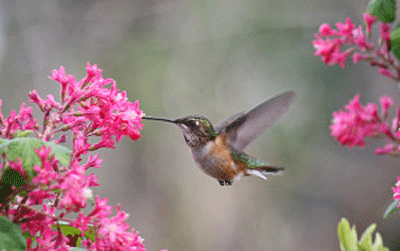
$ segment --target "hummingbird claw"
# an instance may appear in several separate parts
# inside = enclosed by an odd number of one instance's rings
[[[229,180],[218,180],[220,185],[223,186],[225,185],[230,186],[232,185],[232,182]]]

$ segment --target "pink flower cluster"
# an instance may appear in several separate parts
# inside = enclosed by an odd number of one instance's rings
[[[81,209],[86,208],[88,200],[93,198],[91,187],[98,186],[97,177],[92,173],[87,176],[86,171],[91,168],[99,168],[102,162],[98,155],[88,154],[87,161],[83,162],[82,155],[94,150],[104,147],[114,147],[115,142],[121,140],[125,134],[135,141],[140,137],[139,130],[143,127],[141,120],[143,113],[139,108],[138,101],[132,103],[127,100],[126,92],[120,92],[116,87],[115,80],[102,78],[101,70],[95,65],[86,64],[87,76],[79,81],[72,76],[66,74],[63,66],[58,70],[54,70],[51,79],[55,80],[61,84],[61,101],[57,102],[52,95],[48,95],[46,99],[42,99],[35,90],[29,93],[30,101],[37,104],[44,115],[41,128],[32,115],[32,108],[22,105],[19,114],[14,111],[5,119],[0,109],[0,139],[12,139],[18,136],[18,132],[22,133],[31,130],[37,138],[47,141],[54,139],[55,135],[62,133],[54,143],[60,144],[67,140],[66,131],[72,131],[72,141],[73,145],[69,166],[62,166],[59,160],[55,158],[51,151],[51,147],[43,146],[35,151],[40,159],[41,164],[33,167],[35,172],[34,177],[28,177],[20,158],[16,161],[4,161],[0,166],[0,170],[11,168],[19,172],[26,180],[26,184],[20,188],[12,187],[12,192],[4,201],[0,201],[0,214],[7,217],[16,224],[20,224],[22,231],[29,233],[31,237],[27,239],[28,250],[67,250],[77,245],[80,237],[81,244],[89,250],[132,250],[141,251],[146,250],[139,235],[124,222],[128,216],[118,205],[116,215],[111,217],[112,211],[112,206],[107,205],[107,199],[94,198],[95,203],[94,209],[85,214]],[[64,236],[61,221],[76,229],[80,233],[76,236]],[[89,143],[89,138],[100,136],[100,141],[96,143]],[[78,218],[74,217],[72,213],[78,213]],[[20,192],[24,192],[25,196],[20,196]],[[2,103],[0,99],[0,108]]]
[[[380,38],[381,42],[379,48],[375,48],[374,43],[370,42],[371,33],[373,24],[376,20],[376,17],[372,16],[368,13],[364,13],[363,17],[366,24],[366,29],[365,33],[361,25],[357,27],[349,17],[344,23],[337,22],[336,29],[331,28],[329,24],[323,24],[320,26],[319,33],[314,35],[316,39],[312,42],[316,50],[314,56],[320,56],[325,63],[329,65],[339,64],[343,69],[348,56],[352,55],[353,63],[357,63],[361,60],[368,61],[371,66],[377,66],[380,74],[395,79],[400,78],[397,74],[398,72],[393,57],[389,54],[390,48],[390,27],[388,23],[379,22]],[[342,49],[346,44],[348,49]]]
[[[51,138],[55,132],[70,130],[71,128],[76,137],[79,131],[84,133],[78,138],[88,144],[87,150],[93,150],[105,147],[113,148],[116,141],[120,141],[125,134],[133,140],[137,140],[140,136],[139,130],[143,127],[141,120],[143,113],[139,108],[139,101],[132,103],[127,100],[127,95],[125,91],[121,92],[116,87],[116,82],[112,79],[103,79],[101,74],[102,70],[98,69],[97,65],[91,65],[88,63],[86,68],[87,76],[79,81],[76,81],[72,75],[67,75],[63,67],[58,70],[54,70],[50,78],[55,80],[61,84],[61,103],[55,102],[53,95],[48,95],[46,100],[42,99],[35,90],[29,93],[30,101],[37,104],[45,115],[45,122],[48,123],[51,119],[51,125],[44,130],[44,135],[39,135],[46,140]],[[95,135],[101,136],[101,141],[93,145],[86,142],[85,138]],[[63,123],[65,125],[57,131],[56,127]],[[54,110],[58,112],[55,113],[49,113]]]
[[[18,131],[37,130],[39,126],[36,120],[32,115],[33,107],[26,107],[25,103],[22,104],[19,114],[14,110],[12,110],[10,116],[4,118],[2,111],[2,101],[0,98],[0,138],[9,139],[13,138],[15,133]]]
[[[395,185],[396,186],[392,188],[393,194],[393,199],[399,201],[400,201],[400,176],[399,178],[398,176],[397,181]],[[399,206],[400,208],[400,203]]]
[[[389,143],[382,148],[376,148],[375,153],[382,156],[383,154],[396,156],[400,155],[400,130],[400,107],[399,105],[397,115],[392,121],[392,125],[391,127],[387,121],[388,113],[389,108],[394,104],[390,97],[382,97],[380,100],[381,111],[379,113],[378,105],[370,103],[365,106],[361,105],[358,93],[349,104],[345,106],[345,110],[341,110],[333,112],[333,121],[330,127],[332,136],[343,145],[346,145],[350,148],[354,146],[365,147],[365,138],[369,138],[373,137],[382,136],[388,139]]]

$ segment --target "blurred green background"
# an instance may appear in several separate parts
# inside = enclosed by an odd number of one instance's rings
[[[360,233],[371,223],[376,222],[386,244],[392,251],[400,248],[399,229],[400,219],[397,215],[383,221],[382,214],[391,201],[391,190],[399,173],[397,159],[374,156],[374,149],[387,143],[383,141],[372,142],[365,150],[343,148],[328,134],[332,111],[342,108],[357,93],[361,94],[362,103],[377,102],[382,95],[391,95],[397,104],[400,100],[399,91],[395,83],[382,77],[363,62],[355,66],[349,62],[344,70],[337,66],[329,67],[313,56],[314,50],[311,42],[320,24],[342,22],[348,17],[360,24],[368,1],[292,0],[231,1],[225,0],[185,1],[161,0],[137,1],[1,1],[0,6],[0,97],[3,101],[3,113],[7,115],[28,100],[27,92],[35,88],[43,98],[50,93],[56,96],[60,89],[57,83],[46,78],[52,70],[62,65],[78,79],[84,77],[86,61],[98,64],[106,77],[114,78],[119,88],[127,91],[131,101],[140,100],[140,107],[149,115],[175,118],[193,114],[205,115],[214,123],[236,112],[250,109],[267,98],[287,90],[295,90],[299,96],[297,102],[281,120],[246,149],[248,153],[276,165],[288,167],[282,176],[273,177],[267,182],[255,177],[242,179],[231,187],[221,187],[217,181],[207,176],[196,166],[178,128],[172,125],[149,121],[142,132],[142,138],[135,142],[125,138],[115,148],[102,151],[103,168],[96,170],[101,186],[94,191],[107,199],[112,206],[121,203],[123,210],[130,214],[128,222],[139,231],[149,251],[167,248],[171,251],[230,250],[339,250],[336,230],[340,217],[347,217]]]

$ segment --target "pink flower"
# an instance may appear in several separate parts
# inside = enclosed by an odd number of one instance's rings
[[[384,96],[382,97],[381,97],[380,101],[382,109],[382,117],[385,119],[387,117],[388,113],[388,109],[393,105],[393,101],[390,97]]]
[[[364,147],[365,143],[364,139],[367,137],[371,137],[378,133],[381,126],[381,121],[378,115],[378,111],[377,106],[373,104],[369,104],[366,106],[362,106],[359,101],[359,95],[357,94],[351,102],[347,105],[345,107],[347,111],[340,110],[336,112],[333,112],[333,124],[330,126],[331,130],[331,135],[337,139],[342,145],[346,145],[350,148],[354,146]]]
[[[72,221],[71,226],[78,228],[78,229],[83,233],[89,229],[89,227],[88,227],[91,222],[91,218],[90,217],[86,217],[82,212],[80,212],[78,218],[74,221]]]
[[[124,222],[128,217],[128,215],[120,209],[120,204],[117,207],[117,214],[110,218],[99,218],[99,219],[95,227],[97,229],[97,233],[99,237],[96,241],[96,245],[99,250],[132,250],[145,251],[145,247],[142,242],[144,241],[139,237],[138,232],[135,232],[133,228],[129,233],[130,226]]]
[[[93,156],[90,154],[89,154],[87,163],[82,166],[86,169],[84,170],[86,170],[90,168],[91,167],[96,168],[100,168],[103,161],[102,159],[99,159],[99,155],[98,154]]]
[[[107,217],[110,215],[111,215],[112,206],[107,205],[107,198],[99,199],[99,196],[96,195],[95,200],[95,208],[89,215],[90,217],[95,218],[102,218]]]
[[[386,23],[380,22],[379,24],[380,34],[380,38],[387,44],[391,43],[390,42],[390,36],[391,32],[390,31],[390,27],[388,23]]]
[[[75,135],[75,138],[73,142],[75,156],[79,156],[83,154],[86,154],[89,149],[91,146],[91,144],[86,141],[88,141],[88,137],[83,135],[84,134],[80,131],[77,131]]]
[[[3,123],[4,119],[2,112],[2,99],[0,99],[0,127]]]
[[[394,76],[388,69],[384,68],[379,68],[378,71],[381,75],[386,76],[390,78],[393,78]]]
[[[1,110],[2,102],[0,98],[0,138],[7,138],[12,139],[21,135],[19,131],[32,130],[37,138],[59,144],[67,141],[68,130],[72,132],[72,138],[73,148],[70,153],[70,162],[66,165],[65,160],[69,153],[65,151],[58,152],[59,148],[42,146],[35,150],[40,160],[39,164],[33,166],[32,180],[24,187],[23,196],[17,194],[13,200],[6,202],[10,204],[5,211],[6,215],[34,238],[27,238],[27,250],[68,250],[77,243],[71,236],[64,236],[63,232],[56,226],[59,221],[77,228],[81,231],[82,243],[89,250],[128,250],[145,251],[143,241],[135,230],[126,223],[128,216],[118,205],[116,215],[111,217],[112,211],[112,206],[107,205],[107,198],[101,199],[96,195],[94,209],[86,215],[80,210],[87,206],[88,199],[92,197],[92,187],[99,186],[97,177],[93,173],[85,174],[89,168],[100,168],[102,161],[98,155],[81,156],[91,151],[104,147],[112,147],[126,135],[133,140],[140,138],[140,131],[143,127],[141,120],[144,114],[139,108],[139,102],[129,102],[125,91],[117,89],[115,81],[111,79],[103,79],[101,69],[88,63],[86,67],[87,75],[78,82],[72,75],[67,75],[63,66],[52,72],[51,78],[61,84],[61,101],[57,102],[53,95],[49,95],[43,100],[35,90],[29,93],[30,102],[36,103],[43,114],[42,129],[32,115],[32,107],[21,106],[19,113],[11,111],[10,116],[4,118]],[[28,178],[20,159],[16,162],[10,161],[6,159],[0,168],[9,167],[21,173],[24,177]],[[85,236],[85,231],[92,231],[95,241]],[[71,215],[75,212],[79,213],[77,220],[71,220]],[[61,132],[61,136],[54,141],[54,135]],[[58,159],[54,156],[61,153],[64,157]],[[91,138],[97,137],[97,141]]]
[[[89,188],[90,186],[88,178],[84,173],[85,169],[84,167],[80,166],[78,162],[75,162],[72,166],[70,170],[65,173],[60,181],[59,188],[64,191],[64,195],[60,203],[60,208],[64,208],[68,212],[72,211],[77,212],[86,206],[86,202],[88,198],[92,197],[92,192]]]
[[[1,118],[3,123],[1,124],[0,131],[0,137],[5,138],[13,138],[15,133],[17,132],[17,130],[23,131],[30,130],[36,131],[38,126],[36,119],[33,117],[32,112],[32,107],[25,107],[26,105],[24,102],[21,106],[19,114],[14,110],[11,111],[10,116],[5,119]]]
[[[393,199],[399,201],[400,201],[400,177],[397,178],[397,184],[396,182],[395,187],[392,188],[393,194]],[[399,206],[400,208],[400,203]]]
[[[9,161],[10,167],[11,169],[15,169],[14,170],[19,172],[24,178],[28,178],[28,177],[24,169],[23,168],[22,164],[21,159],[22,158],[18,157],[18,161],[17,162],[11,161]]]
[[[89,150],[94,150],[103,147],[114,147],[114,143],[122,139],[123,136],[127,135],[133,140],[140,138],[140,131],[143,127],[141,120],[143,113],[139,108],[138,101],[132,103],[127,100],[126,92],[122,92],[116,88],[116,84],[114,80],[110,79],[103,79],[101,74],[102,70],[95,65],[88,64],[86,68],[87,70],[87,76],[78,82],[71,76],[66,74],[64,68],[61,67],[59,71],[53,71],[53,79],[60,82],[67,89],[64,107],[65,112],[61,119],[62,122],[66,124],[71,128],[77,127],[87,133],[82,136],[101,135],[103,139],[98,143],[94,143],[94,146]],[[109,84],[110,88],[106,88]]]
[[[42,99],[41,98],[36,90],[32,90],[28,95],[30,99],[29,102],[34,103],[36,103],[41,110],[44,111],[45,111],[44,107],[45,105],[45,101]]]
[[[363,52],[371,48],[372,47],[373,49],[373,44],[368,44],[367,40],[361,26],[360,26],[356,29],[355,29],[352,31],[353,39],[351,43],[349,41],[349,44],[352,44],[354,41],[354,44],[358,45],[358,48]]]
[[[319,32],[322,36],[327,37],[325,36],[335,35],[337,34],[336,31],[331,28],[330,25],[325,23],[326,24],[322,24],[319,29]]]
[[[364,13],[363,16],[364,20],[366,24],[366,28],[368,33],[370,33],[372,29],[372,24],[376,21],[376,17],[371,15],[372,14],[366,13]]]
[[[342,67],[344,67],[344,63],[349,53],[341,53],[341,47],[342,43],[341,40],[337,39],[332,40],[328,39],[324,40],[316,34],[315,36],[318,39],[313,41],[314,47],[318,50],[313,54],[316,56],[321,56],[323,61],[327,64],[331,65],[339,63]]]
[[[34,170],[37,172],[36,176],[32,179],[32,183],[39,185],[44,185],[51,186],[53,189],[59,186],[56,184],[59,179],[60,175],[57,171],[58,167],[58,162],[60,162],[56,159],[55,159],[53,155],[50,155],[51,147],[47,148],[43,145],[40,149],[36,149],[36,152],[41,159],[43,165],[39,166],[34,165]]]
[[[320,56],[324,63],[330,65],[339,64],[343,69],[344,67],[348,56],[353,54],[353,63],[357,63],[361,60],[368,61],[371,66],[378,66],[380,74],[393,79],[398,78],[398,71],[394,70],[388,70],[397,67],[394,63],[394,59],[390,54],[390,25],[379,21],[380,37],[383,43],[379,43],[378,49],[370,40],[372,28],[372,24],[376,21],[376,17],[372,16],[366,12],[363,16],[366,24],[366,33],[361,25],[357,27],[348,17],[344,23],[336,23],[337,30],[331,28],[329,24],[322,24],[319,29],[319,33],[315,35],[316,40],[313,40],[313,44],[316,51],[313,55]]]
[[[354,30],[356,25],[352,23],[351,18],[347,18],[345,22],[346,23],[342,23],[338,22],[336,25],[337,29],[339,30],[338,35],[343,36],[347,39],[351,39],[352,35],[352,31]]]
[[[38,205],[43,204],[43,201],[46,200],[55,199],[56,197],[56,195],[50,191],[45,191],[41,188],[39,187],[29,192],[28,195],[29,199],[27,203],[29,205]]]
[[[354,53],[353,56],[353,63],[355,64],[359,62],[360,60],[364,60],[368,58],[368,56],[358,53]]]
[[[62,66],[58,69],[60,70],[53,70],[52,72],[52,76],[47,78],[52,79],[60,83],[61,85],[61,93],[62,101],[64,101],[65,97],[66,94],[68,90],[68,86],[74,88],[75,78],[71,75],[66,75],[65,70],[63,66]]]
[[[378,148],[375,150],[375,154],[378,155],[391,155],[396,153],[397,151],[397,150],[394,144],[390,143],[386,145],[382,148]]]

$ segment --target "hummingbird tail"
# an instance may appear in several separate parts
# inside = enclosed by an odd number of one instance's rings
[[[267,180],[266,174],[267,175],[277,175],[281,173],[284,169],[283,167],[278,167],[262,166],[264,167],[251,168],[247,169],[246,172],[247,174],[257,176],[263,179]]]

